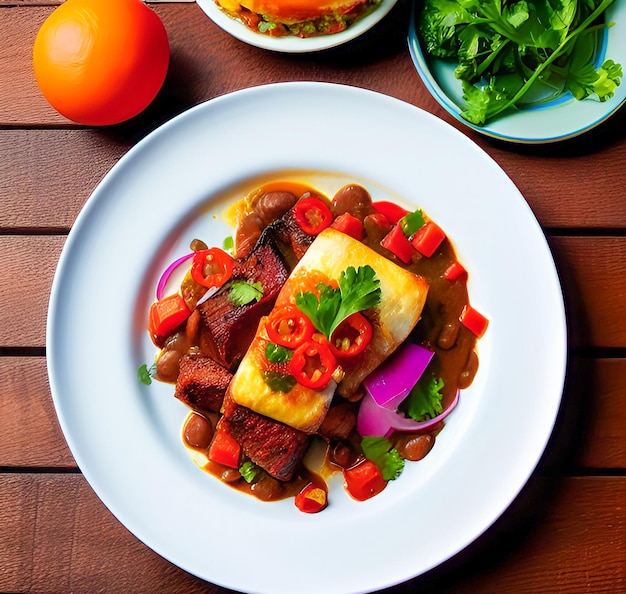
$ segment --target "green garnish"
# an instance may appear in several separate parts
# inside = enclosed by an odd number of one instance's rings
[[[612,25],[601,22],[604,12],[615,0],[549,0],[531,3],[524,0],[426,0],[419,24],[420,36],[427,52],[434,57],[458,61],[454,74],[462,83],[466,106],[461,115],[470,122],[479,126],[508,110],[519,108],[521,104],[544,99],[548,100],[569,91],[578,101],[592,96],[603,102],[612,97],[622,78],[622,67],[607,59],[599,68],[593,64],[602,29]]]
[[[149,385],[152,383],[152,379],[156,373],[156,365],[154,362],[150,368],[144,363],[138,368],[137,372],[137,376],[139,380],[142,384]]]
[[[293,354],[293,351],[281,345],[270,342],[266,345],[265,352],[265,357],[269,362],[277,364],[284,363],[290,360]]]
[[[416,231],[426,224],[425,220],[421,209],[417,209],[416,211],[409,213],[403,217],[400,221],[401,227],[403,232],[406,237],[410,237],[415,234]]]
[[[420,421],[434,418],[443,412],[442,401],[443,396],[441,392],[444,386],[443,380],[437,377],[424,375],[413,388],[409,394],[402,407],[413,420]]]
[[[361,443],[362,450],[366,457],[376,464],[385,480],[394,480],[400,476],[404,468],[405,461],[387,438],[383,437],[363,437]]]
[[[257,475],[258,471],[258,467],[254,463],[250,461],[246,461],[239,469],[239,471],[242,477],[247,483],[251,483]]]
[[[287,393],[291,391],[297,383],[296,379],[292,375],[274,371],[263,371],[262,373],[264,381],[272,391]]]
[[[237,281],[233,281],[228,294],[228,298],[234,305],[241,306],[248,304],[254,301],[259,301],[263,296],[263,288],[260,282]]]
[[[232,236],[228,236],[224,239],[223,244],[223,250],[231,252],[234,248],[234,239]]]
[[[381,301],[381,294],[380,283],[373,268],[369,264],[358,268],[349,267],[341,273],[339,280],[339,288],[333,288],[322,283],[317,286],[319,297],[311,292],[299,293],[296,297],[296,304],[301,311],[309,317],[316,329],[329,338],[342,321],[354,313],[376,306]]]

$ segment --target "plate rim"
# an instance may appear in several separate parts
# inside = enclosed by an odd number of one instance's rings
[[[221,103],[229,104],[242,98],[248,99],[269,93],[294,90],[310,92],[350,94],[364,98],[368,97],[374,102],[378,101],[417,113],[438,126],[444,126],[460,143],[464,143],[474,151],[478,151],[483,159],[487,159],[508,181],[523,203],[537,232],[543,237],[539,225],[526,202],[507,176],[491,157],[460,132],[434,116],[415,106],[395,98],[368,90],[332,83],[291,82],[257,86],[233,92],[198,105],[167,122],[130,149],[110,171],[96,188],[79,214],[64,246],[54,280],[50,298],[46,342],[49,349],[47,359],[48,371],[55,410],[68,445],[87,480],[99,497],[124,526],[156,552],[176,565],[197,576],[228,588],[241,588],[241,582],[215,581],[214,577],[200,574],[164,551],[153,547],[132,528],[132,522],[122,519],[117,503],[112,505],[109,496],[102,496],[102,488],[98,481],[87,468],[83,468],[84,458],[76,449],[78,445],[70,438],[71,430],[64,415],[59,393],[57,369],[57,357],[62,357],[52,345],[55,337],[56,312],[63,273],[80,231],[90,220],[91,212],[103,199],[98,197],[106,194],[106,185],[126,163],[130,163],[147,147],[161,136],[193,119],[195,113],[218,109]],[[544,436],[535,459],[519,482],[518,487],[505,505],[480,532],[474,535],[472,542],[493,524],[515,499],[534,471],[551,435],[561,401],[567,358],[566,322],[562,295],[559,290],[557,298],[560,304],[561,324],[561,335],[558,347],[560,358],[558,379],[559,387],[549,431]],[[371,586],[377,589],[393,585],[422,574],[450,558],[471,543],[466,543],[456,551],[452,551],[448,557],[417,573],[403,573],[396,581],[387,579]],[[553,260],[550,255],[552,270],[559,288],[558,276]],[[265,589],[253,590],[249,589],[245,591],[270,592]],[[545,242],[543,249],[549,250]],[[361,591],[345,589],[340,591]]]

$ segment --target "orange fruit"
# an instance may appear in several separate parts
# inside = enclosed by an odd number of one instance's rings
[[[35,77],[44,97],[61,114],[77,123],[98,126],[116,124],[127,120],[143,111],[153,100],[163,85],[169,64],[170,49],[166,30],[158,15],[140,0],[67,0],[51,13],[38,32],[34,45],[33,62]]]

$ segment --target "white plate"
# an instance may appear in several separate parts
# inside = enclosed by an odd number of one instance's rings
[[[55,276],[49,310],[47,355],[53,399],[67,442],[86,479],[113,514],[144,543],[178,566],[209,581],[238,591],[279,594],[330,594],[377,590],[426,572],[462,550],[488,528],[512,502],[533,471],[551,433],[560,402],[566,359],[566,330],[560,285],[542,231],[522,196],[495,162],[457,130],[414,106],[380,94],[345,86],[302,82],[252,88],[211,100],[173,119],[141,141],[117,163],[91,196],[69,235]],[[232,490],[193,465],[181,442],[180,431],[186,410],[166,384],[140,385],[135,370],[156,353],[144,328],[159,274],[196,236],[217,245],[231,232],[218,218],[225,205],[265,178],[289,175],[310,181],[331,192],[347,181],[365,183],[375,199],[390,199],[422,207],[452,236],[461,259],[469,269],[471,302],[490,319],[489,329],[480,343],[480,368],[473,386],[465,391],[431,452],[422,462],[408,464],[402,476],[374,499],[361,503],[351,500],[337,480],[330,485],[330,506],[319,515],[300,514],[291,500],[268,504]]]
[[[544,144],[572,139],[600,125],[617,112],[626,102],[626,78],[617,88],[614,96],[603,103],[590,98],[577,102],[569,92],[549,102],[531,106],[493,120],[481,127],[470,123],[461,116],[464,103],[461,83],[454,75],[455,63],[426,56],[421,47],[416,29],[416,4],[414,4],[408,39],[409,49],[418,74],[430,93],[447,112],[464,125],[486,136],[505,141],[523,144]],[[614,25],[604,32],[603,41],[596,62],[600,64],[609,59],[621,64],[626,72],[626,1],[616,0],[605,13],[608,22],[614,21]]]
[[[381,4],[370,14],[359,20],[342,32],[330,35],[306,38],[299,38],[294,36],[274,37],[253,32],[238,20],[233,19],[229,17],[217,7],[214,0],[196,0],[199,6],[215,24],[239,40],[256,47],[279,52],[292,53],[302,53],[318,51],[332,48],[348,42],[368,31],[384,18],[395,5],[398,0],[382,0]]]

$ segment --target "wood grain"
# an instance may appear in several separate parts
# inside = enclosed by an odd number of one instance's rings
[[[626,480],[608,477],[565,478],[553,486],[538,476],[496,526],[460,556],[431,573],[392,590],[396,594],[416,592],[499,593],[539,592],[552,593],[618,592],[626,588],[626,570],[620,555],[614,553],[626,547]],[[44,591],[49,593],[76,592],[175,592],[211,594],[224,591],[184,572],[156,555],[122,527],[98,499],[80,474],[2,474],[0,478],[0,523],[4,528],[0,533],[0,591]],[[542,506],[533,509],[538,497],[542,497]]]

